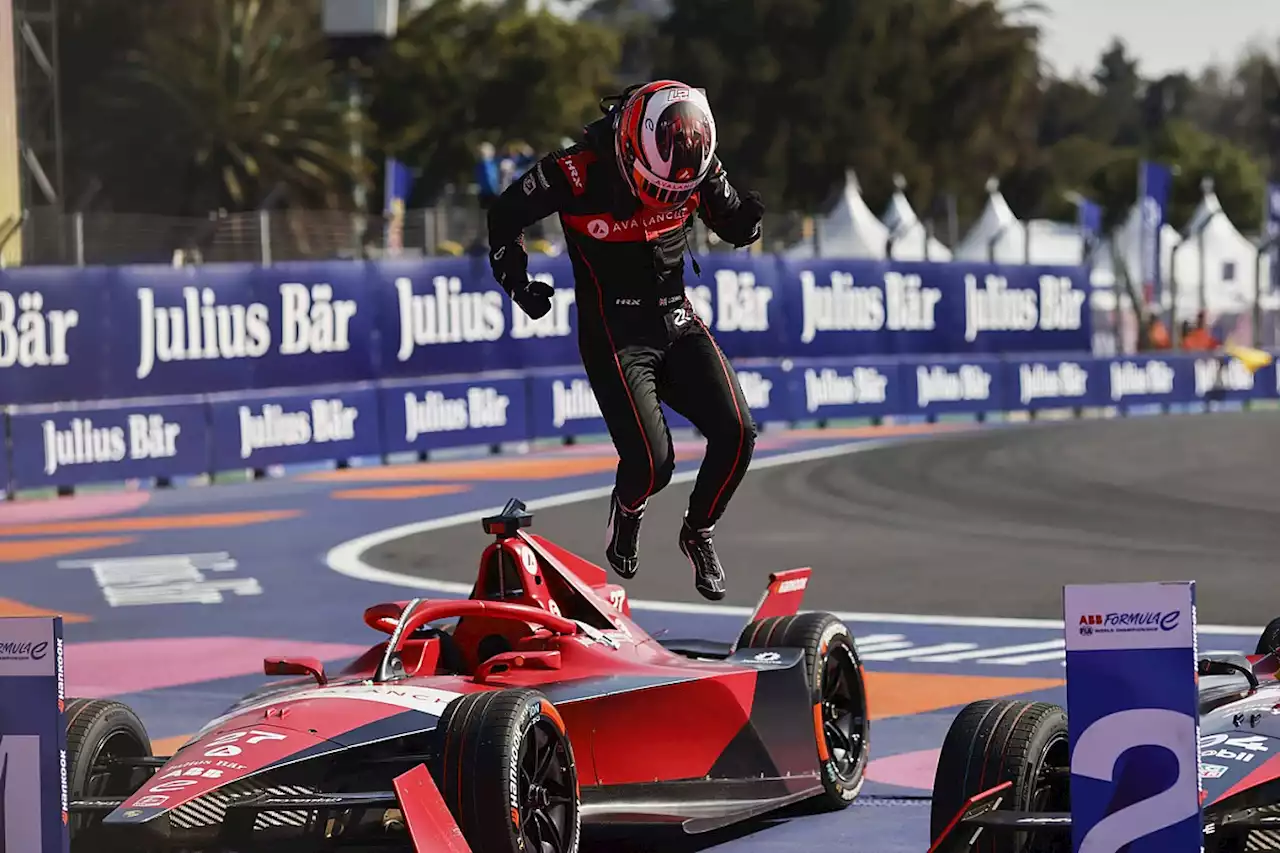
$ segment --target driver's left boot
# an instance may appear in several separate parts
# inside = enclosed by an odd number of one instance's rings
[[[679,543],[680,549],[688,559],[694,570],[695,587],[703,597],[713,601],[723,600],[726,593],[726,578],[713,544],[714,525],[699,529],[691,527],[686,516],[680,532]]]

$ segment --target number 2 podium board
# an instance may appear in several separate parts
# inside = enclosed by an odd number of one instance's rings
[[[0,808],[0,850],[12,853],[65,853],[68,847],[65,733],[63,724],[64,674],[62,621],[60,617],[0,618]]]
[[[1198,853],[1203,849],[1198,764],[1198,718],[1194,582],[1066,586],[1064,592],[1068,724],[1071,754],[1072,851],[1078,853]]]

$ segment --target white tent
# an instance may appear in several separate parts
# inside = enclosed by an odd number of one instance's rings
[[[1026,229],[1013,212],[999,190],[998,181],[992,178],[987,184],[987,202],[980,216],[968,232],[953,249],[953,256],[956,261],[1011,263],[1024,263],[1026,259]]]
[[[1083,237],[1078,225],[1041,219],[1024,222],[1018,219],[999,190],[997,181],[993,178],[987,184],[988,198],[986,206],[976,222],[954,250],[954,258],[959,261],[1047,265],[1077,266],[1083,262]]]
[[[925,226],[920,220],[903,192],[901,182],[895,182],[899,185],[881,218],[882,224],[887,228],[892,245],[892,257],[897,260],[942,262],[951,260],[951,251],[935,238],[929,235]]]
[[[1175,250],[1173,268],[1177,283],[1178,319],[1192,319],[1201,307],[1201,286],[1203,278],[1204,307],[1211,316],[1241,313],[1252,309],[1255,284],[1255,272],[1259,260],[1257,247],[1239,232],[1223,211],[1219,200],[1210,185],[1206,185],[1204,195],[1185,230],[1185,247]],[[1259,272],[1264,296],[1269,288],[1269,259],[1263,256]]]
[[[816,224],[817,257],[832,258],[885,259],[889,231],[871,211],[862,197],[856,175],[850,170],[846,175],[846,183],[832,210]],[[814,257],[814,245],[807,241],[786,250],[786,256],[796,258]]]

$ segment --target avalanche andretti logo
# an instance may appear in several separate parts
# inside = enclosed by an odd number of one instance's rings
[[[607,214],[591,215],[563,215],[564,222],[576,231],[586,234],[597,240],[613,242],[648,240],[683,226],[699,205],[696,195],[686,201],[682,206],[665,211],[639,214],[625,220],[617,220]]]

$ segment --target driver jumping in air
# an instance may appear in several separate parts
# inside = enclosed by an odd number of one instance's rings
[[[586,126],[582,142],[545,156],[498,198],[488,212],[490,263],[495,279],[528,316],[536,319],[549,312],[553,287],[529,278],[522,230],[550,215],[559,214],[574,272],[579,345],[582,362],[620,458],[608,521],[606,557],[623,579],[636,576],[639,530],[648,498],[668,485],[675,467],[671,436],[659,403],[664,402],[691,422],[707,440],[707,448],[679,535],[679,547],[692,564],[697,591],[712,601],[725,597],[725,575],[713,545],[713,530],[746,471],[753,454],[756,428],[734,370],[686,299],[683,267],[688,231],[695,213],[726,242],[741,248],[760,239],[763,206],[757,193],[737,194],[716,156],[716,126],[705,94],[677,81],[664,80],[628,88],[604,117]]]

